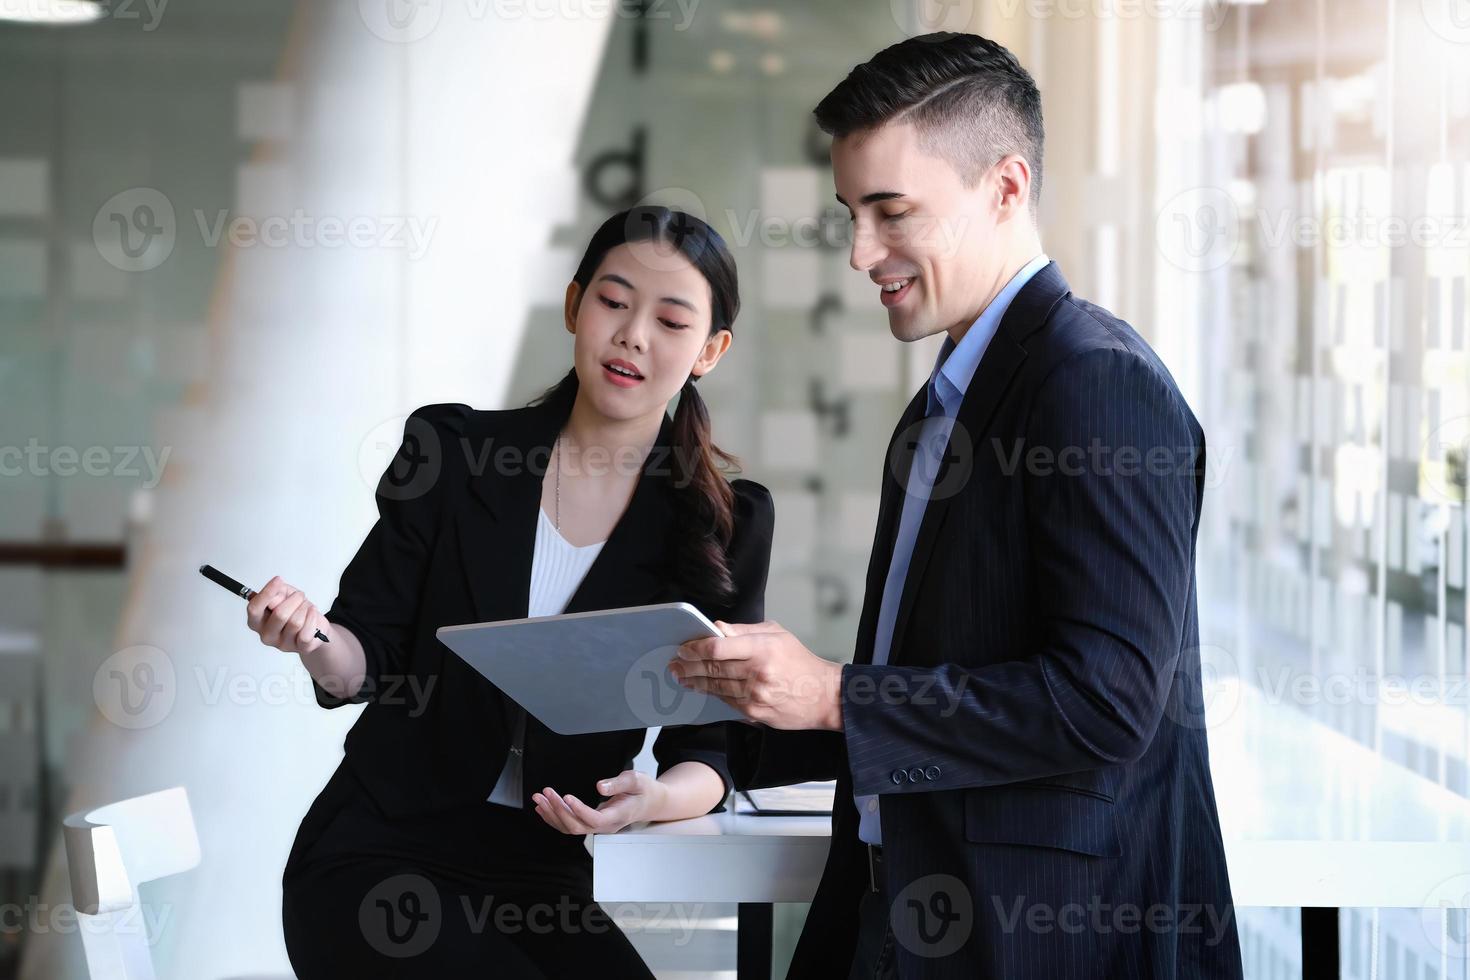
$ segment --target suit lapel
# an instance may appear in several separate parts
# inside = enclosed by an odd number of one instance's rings
[[[456,516],[462,565],[478,621],[486,622],[527,617],[530,581],[542,488],[554,441],[570,413],[571,401],[562,399],[507,413],[484,413],[482,426],[464,447],[471,465],[470,492]],[[666,413],[653,449],[644,463],[630,502],[566,607],[567,613],[654,601],[664,584],[669,540],[667,524],[672,420]]]
[[[905,631],[921,582],[953,498],[966,489],[982,439],[1027,354],[1024,342],[1028,335],[1040,328],[1055,305],[1069,290],[1055,262],[1050,262],[1033,275],[1014,297],[991,340],[962,399],[946,449],[934,481],[935,488],[945,488],[933,496],[925,508],[905,578],[891,643],[889,662],[898,663]],[[950,473],[956,465],[963,470]],[[883,582],[878,583],[880,599]]]

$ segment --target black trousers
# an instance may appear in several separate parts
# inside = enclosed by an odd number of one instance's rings
[[[299,980],[351,977],[392,978],[555,978],[599,975],[652,980],[652,975],[617,924],[590,898],[590,860],[581,839],[553,832],[535,814],[482,803],[457,812],[407,820],[387,819],[344,764],[332,777],[303,820],[283,874],[282,921],[287,952]]]

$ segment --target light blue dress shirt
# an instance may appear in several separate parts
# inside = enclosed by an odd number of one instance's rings
[[[906,491],[879,612],[874,641],[873,664],[887,664],[898,609],[916,538],[960,404],[985,352],[1013,298],[1032,276],[1051,261],[1043,252],[1021,268],[986,307],[956,345],[950,336],[945,339],[926,387],[927,398],[925,414],[906,484]],[[882,844],[878,796],[874,795],[854,795],[860,819],[859,839],[874,845]]]

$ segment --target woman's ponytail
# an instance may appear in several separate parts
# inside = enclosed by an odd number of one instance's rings
[[[709,414],[692,377],[683,386],[673,420],[672,450],[679,532],[675,567],[681,583],[701,583],[702,587],[693,590],[701,597],[722,605],[734,597],[735,587],[731,577],[726,554],[734,530],[734,493],[723,472],[738,459],[712,443]]]

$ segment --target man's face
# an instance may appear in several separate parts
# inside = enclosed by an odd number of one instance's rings
[[[878,284],[874,298],[887,308],[891,333],[905,343],[945,330],[967,328],[990,298],[992,280],[1004,260],[996,232],[999,191],[994,167],[974,187],[966,188],[951,162],[922,150],[916,129],[909,123],[890,123],[871,130],[834,139],[831,157],[838,200],[847,206],[854,222],[850,264]]]

